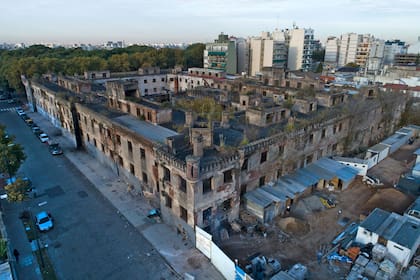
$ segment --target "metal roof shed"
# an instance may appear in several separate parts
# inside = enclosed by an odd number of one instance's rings
[[[383,141],[381,143],[386,145],[390,147],[389,155],[390,154],[391,154],[397,150],[402,146],[407,143],[410,137],[410,136],[402,134],[396,134],[398,133],[394,134]]]
[[[377,144],[368,149],[367,153],[366,154],[366,158],[368,159],[375,156],[376,155],[378,155],[378,158],[374,165],[375,165],[387,157],[390,152],[389,153],[390,148],[389,146],[381,143],[380,143],[378,144]]]

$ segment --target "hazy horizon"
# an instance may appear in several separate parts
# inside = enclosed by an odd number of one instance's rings
[[[340,1],[324,0],[316,2],[308,0],[262,0],[258,1],[242,0],[227,1],[215,0],[211,1],[195,0],[163,0],[158,2],[139,0],[104,0],[100,2],[89,0],[77,0],[61,3],[50,0],[31,1],[27,0],[3,2],[0,20],[0,42],[11,43],[51,43],[70,44],[74,43],[99,44],[109,41],[123,41],[127,43],[180,43],[209,42],[214,40],[220,32],[233,36],[242,37],[258,36],[262,31],[272,31],[276,28],[281,29],[292,28],[293,23],[302,28],[313,28],[317,39],[324,43],[327,36],[339,36],[347,32],[368,33],[385,40],[400,39],[409,43],[414,43],[420,35],[419,25],[420,1],[414,0],[401,0],[395,1],[383,0],[378,3],[366,0],[344,0]]]

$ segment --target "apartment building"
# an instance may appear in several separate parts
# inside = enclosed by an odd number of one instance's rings
[[[289,31],[290,40],[288,48],[288,61],[287,65],[288,69],[292,71],[299,70],[307,71],[311,69],[312,65],[312,55],[314,48],[313,44],[314,38],[314,29],[300,29],[296,27]]]
[[[288,53],[286,42],[283,35],[282,39],[279,34],[271,34],[268,32],[262,32],[261,37],[254,37],[250,38],[250,56],[249,71],[250,76],[254,76],[262,74],[263,68],[285,68],[287,61],[287,51]]]
[[[339,43],[339,39],[336,37],[328,37],[327,42],[326,40],[325,52],[324,63],[332,68],[336,67],[337,65],[338,59]]]
[[[214,69],[217,70],[221,70],[229,74],[237,74],[237,50],[235,41],[230,39],[228,35],[221,33],[216,40],[212,43],[207,43],[204,51],[203,58],[203,62],[204,68]]]

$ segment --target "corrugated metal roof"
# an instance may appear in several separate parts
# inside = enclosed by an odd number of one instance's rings
[[[372,152],[379,153],[389,148],[387,145],[380,143],[377,144],[369,148],[368,151]]]
[[[403,246],[407,248],[416,250],[418,248],[413,248],[413,246],[417,243],[420,238],[420,224],[410,220],[405,221],[402,225],[397,232],[391,239],[391,241],[392,241]]]
[[[342,180],[343,181],[347,182],[352,180],[357,176],[358,172],[358,171],[352,168],[347,166],[342,166],[344,167],[336,172],[338,178]]]
[[[360,227],[362,227],[372,232],[376,232],[377,230],[388,217],[389,217],[390,213],[379,208],[375,208],[371,214],[360,224]]]
[[[411,129],[406,128],[402,128],[397,131],[395,132],[401,134],[409,135],[411,136],[413,132]]]
[[[152,124],[145,121],[142,121],[131,116],[126,115],[113,118],[114,121],[128,128],[138,134],[154,142],[165,143],[167,137],[178,135],[178,133],[174,131],[164,127],[157,125]]]
[[[267,185],[260,188],[264,190],[264,191],[276,197],[278,201],[284,202],[287,201],[289,193],[282,190],[282,188],[274,186],[273,187]]]
[[[262,208],[265,208],[270,205],[273,201],[269,196],[268,197],[266,192],[264,192],[262,193],[260,189],[258,188],[250,192],[247,192],[244,196],[244,198],[253,202]]]

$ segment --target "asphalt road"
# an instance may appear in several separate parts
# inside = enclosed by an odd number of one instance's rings
[[[53,215],[55,224],[53,229],[49,232],[40,234],[41,243],[48,246],[48,254],[53,263],[58,279],[173,279],[174,277],[162,258],[138,231],[127,222],[116,210],[64,156],[52,156],[48,151],[47,145],[40,142],[22,120],[14,111],[0,110],[0,123],[6,125],[8,133],[16,136],[16,142],[23,145],[27,158],[19,171],[32,180],[34,186],[37,190],[38,197],[22,203],[2,203],[5,223],[13,247],[18,247],[28,241],[23,236],[24,229],[18,217],[23,209],[28,208],[35,214],[40,211],[45,210]],[[25,275],[19,275],[21,279],[25,279]],[[45,204],[39,207],[38,203]]]

